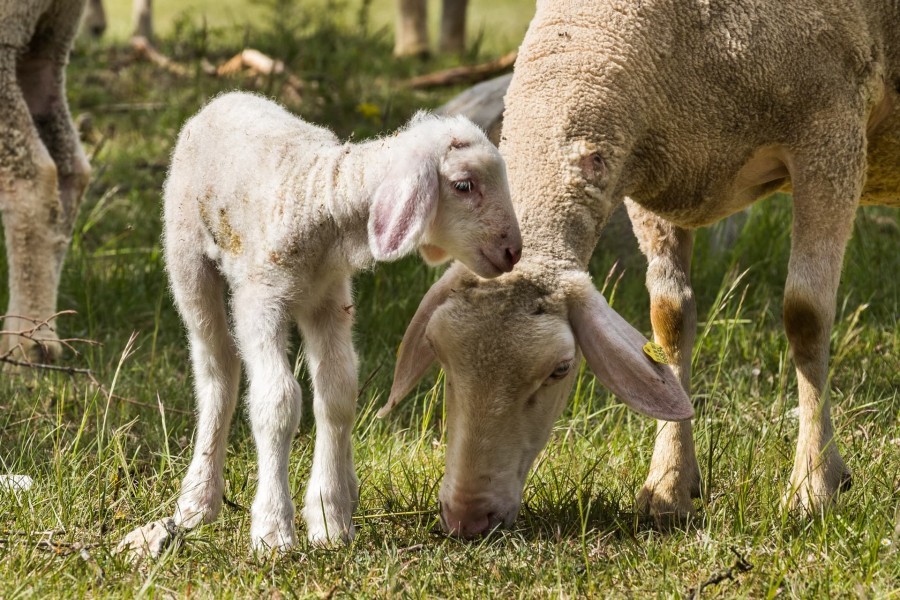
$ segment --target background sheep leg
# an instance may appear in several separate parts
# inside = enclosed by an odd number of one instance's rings
[[[833,433],[828,392],[829,340],[835,314],[835,306],[844,252],[849,239],[865,172],[864,138],[861,134],[844,148],[810,147],[808,156],[797,157],[792,175],[794,191],[791,253],[785,290],[783,319],[797,372],[799,403],[799,433],[794,465],[785,502],[791,507],[816,512],[826,508],[839,490],[850,486],[850,473],[839,453]],[[817,140],[842,139],[831,130],[829,135],[820,135]],[[848,150],[858,150],[859,154],[848,154]]]
[[[466,15],[468,0],[443,0],[442,7],[441,33],[440,36],[439,47],[442,52],[461,53],[465,51],[465,35]]]
[[[249,379],[248,410],[258,455],[258,488],[251,510],[251,543],[256,550],[264,550],[272,548],[287,549],[295,544],[294,521],[294,507],[288,479],[288,467],[291,442],[299,424],[301,413],[301,390],[286,356],[287,344],[287,320],[281,307],[282,300],[271,287],[249,285],[236,290],[233,303],[236,335],[241,354],[245,362]]]
[[[314,389],[313,405],[316,422],[316,440],[310,480],[305,497],[304,515],[310,541],[322,544],[342,539],[350,540],[354,533],[351,517],[358,500],[358,482],[355,472],[351,437],[354,423],[357,392],[357,357],[352,345],[351,329],[352,325],[350,281],[346,280],[337,284],[318,309],[307,317],[298,319],[304,338],[306,354]]]
[[[89,178],[89,166],[70,118],[65,98],[64,69],[69,39],[62,31],[63,40],[37,40],[27,54],[17,59],[17,50],[8,46],[0,49],[0,120],[4,130],[0,135],[0,201],[6,238],[10,297],[7,313],[39,320],[47,319],[55,312],[60,272],[68,246],[77,210]],[[18,345],[28,359],[40,362],[56,358],[61,350],[55,331],[46,326],[35,334],[40,343],[12,336],[0,341],[0,353]],[[13,331],[33,328],[33,320],[6,318],[4,329]]]
[[[646,282],[651,302],[651,319],[655,341],[665,348],[674,372],[690,395],[691,356],[696,332],[696,307],[690,281],[690,267],[693,242],[693,232],[675,226],[645,210],[629,200],[626,205],[641,249],[648,258]],[[694,511],[692,498],[699,497],[701,492],[701,479],[692,436],[691,422],[672,422],[658,421],[656,438],[648,476],[637,498],[638,509],[653,516],[661,524],[691,516]]]
[[[394,55],[399,56],[428,55],[429,50],[427,24],[427,5],[426,0],[397,0]]]

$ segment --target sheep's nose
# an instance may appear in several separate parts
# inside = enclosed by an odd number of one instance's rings
[[[489,530],[492,525],[492,521],[496,521],[491,513],[477,506],[463,504],[457,509],[452,508],[449,504],[440,503],[441,523],[444,530],[450,535],[467,539],[471,539],[482,535]]]
[[[520,246],[514,248],[510,247],[505,250],[505,258],[511,267],[518,263],[521,258],[522,251]]]

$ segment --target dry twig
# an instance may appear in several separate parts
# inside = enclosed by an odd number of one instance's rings
[[[415,77],[406,81],[407,86],[414,89],[423,89],[467,83],[472,84],[480,82],[505,71],[513,66],[517,57],[517,51],[513,51],[494,60],[477,65],[461,66]]]
[[[724,572],[717,573],[702,583],[696,589],[689,588],[686,595],[695,599],[699,599],[702,591],[707,587],[716,585],[726,580],[736,581],[739,574],[747,572],[755,568],[732,546],[731,551],[736,557],[734,564]]]

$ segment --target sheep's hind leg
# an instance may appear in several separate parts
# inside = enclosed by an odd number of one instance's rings
[[[692,232],[676,227],[628,200],[627,208],[642,250],[649,260],[646,280],[651,302],[651,320],[655,341],[665,349],[674,373],[678,376],[685,390],[690,394],[691,356],[696,330],[696,307],[690,281],[690,267],[693,238]],[[659,525],[664,526],[691,516],[694,512],[693,499],[701,495],[701,478],[694,447],[691,421],[675,423],[658,420],[656,438],[648,476],[637,497],[638,510],[653,517]]]
[[[354,467],[351,435],[354,423],[357,392],[357,358],[352,345],[351,329],[352,325],[350,281],[340,281],[315,311],[298,317],[298,323],[303,334],[308,364],[314,387],[314,411],[316,423],[316,436],[312,468],[303,511],[310,542],[321,545],[340,540],[349,541],[355,535],[351,517],[358,500],[358,481]]]
[[[281,300],[272,287],[248,285],[238,290],[233,301],[235,328],[240,351],[246,365],[249,381],[248,410],[258,455],[258,488],[251,510],[251,544],[257,552],[271,549],[285,550],[295,545],[294,517],[295,511],[288,479],[288,466],[291,443],[300,421],[301,411],[301,390],[287,358],[287,328],[290,321],[284,313]]]
[[[845,149],[816,147],[809,157],[797,156],[792,174],[794,191],[791,253],[785,290],[783,320],[797,372],[799,403],[799,434],[790,487],[784,498],[785,505],[815,514],[828,507],[840,491],[850,487],[850,473],[838,450],[831,419],[828,392],[829,343],[844,252],[849,239],[865,172],[865,155],[848,154]],[[861,137],[849,150],[866,148]],[[826,134],[818,139],[830,139]]]
[[[41,363],[56,357],[62,352],[53,324],[44,322],[55,313],[60,270],[69,242],[72,224],[89,176],[89,168],[68,115],[63,86],[63,63],[53,58],[41,58],[28,54],[21,57],[15,48],[0,46],[0,211],[3,215],[9,270],[9,304],[3,329],[12,332],[34,331],[25,337],[9,333],[0,342],[0,353]]]

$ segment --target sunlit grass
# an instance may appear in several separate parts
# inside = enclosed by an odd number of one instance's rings
[[[158,562],[135,567],[110,552],[123,534],[140,524],[170,515],[189,457],[194,424],[186,343],[166,288],[159,244],[159,193],[171,144],[181,123],[215,93],[239,85],[277,95],[279,83],[173,76],[129,59],[128,52],[116,47],[80,48],[69,74],[73,112],[94,114],[95,176],[81,212],[60,293],[60,307],[79,311],[59,325],[66,334],[101,341],[65,363],[93,369],[107,390],[116,382],[113,400],[82,377],[50,372],[37,377],[0,378],[0,473],[28,473],[36,482],[30,492],[0,492],[0,597],[133,596],[269,597],[300,596],[524,597],[571,596],[616,597],[683,596],[744,557],[754,568],[704,590],[704,595],[759,597],[895,597],[900,591],[900,308],[900,230],[896,210],[861,210],[846,261],[832,343],[834,416],[843,455],[854,473],[853,487],[833,514],[806,520],[784,513],[778,505],[789,475],[796,435],[796,380],[779,319],[789,246],[790,201],[783,196],[755,206],[735,247],[716,251],[708,231],[699,231],[693,270],[700,320],[694,363],[697,452],[708,490],[695,522],[674,531],[658,532],[635,516],[632,501],[646,474],[655,432],[651,421],[626,410],[586,370],[527,484],[517,529],[473,544],[449,539],[438,532],[436,499],[444,464],[443,393],[436,371],[384,422],[373,418],[389,389],[396,348],[420,298],[439,275],[414,258],[376,268],[357,277],[355,297],[361,392],[354,440],[362,490],[353,545],[331,551],[300,547],[280,559],[251,557],[248,513],[255,489],[255,456],[246,421],[240,413],[232,430],[226,470],[226,506],[217,522],[192,532]],[[390,59],[390,40],[321,17],[295,40],[264,35],[278,28],[263,19],[251,44],[296,53],[288,66],[306,78],[320,76],[320,88],[291,109],[359,139],[395,127],[420,105],[437,105],[448,92],[415,95],[395,83],[420,66]],[[616,309],[645,333],[650,332],[641,261],[628,254],[628,243],[603,243],[591,263],[599,287],[619,260],[606,291]],[[194,21],[178,40],[166,36],[159,44],[181,62],[196,64],[204,47],[216,57],[232,55],[240,46]],[[301,369],[307,411],[292,450],[291,479],[295,501],[300,502],[309,471],[314,427],[308,410],[311,394]],[[361,100],[377,105],[386,118],[378,124],[355,109]],[[131,332],[137,332],[132,355],[125,354]]]

